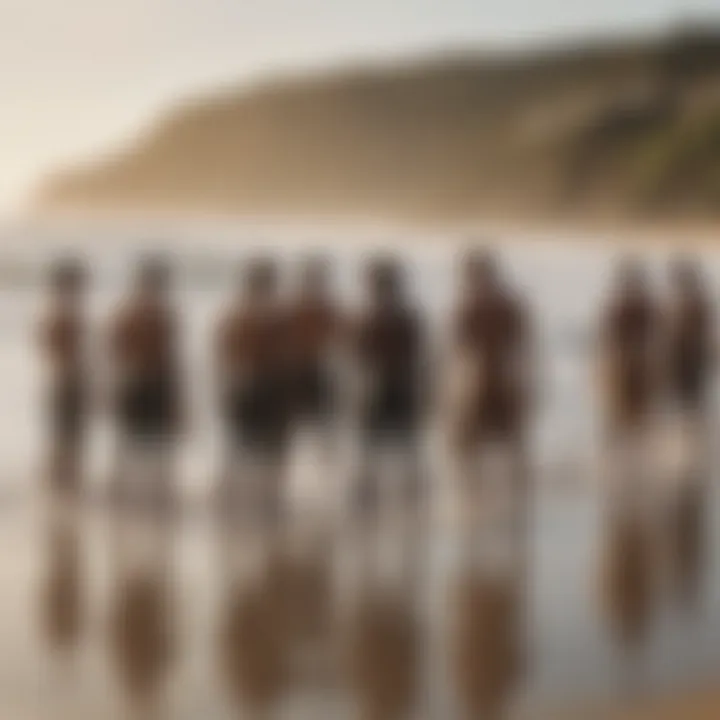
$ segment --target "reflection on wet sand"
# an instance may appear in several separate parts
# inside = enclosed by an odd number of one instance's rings
[[[692,483],[683,487],[670,511],[669,535],[670,571],[676,598],[686,609],[695,609],[702,594],[704,578],[706,571],[706,522],[707,492],[699,483]]]
[[[327,679],[332,657],[332,581],[327,539],[321,535],[302,535],[271,522],[259,533],[255,525],[248,528],[241,525],[231,528],[225,525],[221,537],[221,557],[220,574],[222,590],[221,615],[217,628],[217,658],[222,681],[236,706],[262,715],[271,714],[293,689],[316,688],[317,683]]]
[[[647,674],[647,650],[653,638],[659,607],[659,583],[663,545],[662,508],[665,501],[665,489],[660,471],[653,462],[652,443],[656,430],[648,414],[628,425],[607,447],[610,473],[606,479],[609,490],[604,514],[600,552],[600,596],[602,609],[612,641],[619,652],[622,661],[616,664],[621,691],[635,695],[642,686]]]
[[[459,499],[477,508],[472,523],[450,527],[425,525],[425,515],[409,511],[410,519],[378,506],[372,519],[359,510],[339,529],[285,517],[263,527],[235,525],[212,514],[168,516],[154,506],[54,508],[43,530],[41,586],[32,590],[39,603],[43,646],[62,662],[78,647],[99,669],[75,662],[76,673],[61,675],[73,711],[89,698],[90,715],[79,712],[77,720],[104,717],[180,720],[192,711],[207,717],[257,717],[296,716],[382,720],[419,720],[516,717],[532,704],[545,690],[543,674],[554,658],[535,636],[534,591],[528,580],[533,570],[535,527],[528,531],[529,483],[510,483],[505,463],[485,463],[472,490]],[[601,553],[603,606],[610,632],[626,662],[614,662],[609,681],[616,692],[614,671],[620,668],[622,690],[643,690],[654,660],[654,620],[663,589],[685,599],[704,598],[706,486],[689,478],[650,498],[642,489],[654,479],[635,475],[630,467],[606,516]],[[594,543],[571,570],[578,583],[598,558]],[[583,682],[597,667],[583,649],[575,659]],[[104,617],[105,644],[96,651],[93,617]],[[584,632],[570,611],[566,633]],[[556,575],[555,592],[564,593],[568,576]],[[589,625],[599,618],[593,605],[582,621]],[[121,690],[118,697],[107,691],[103,678]],[[551,692],[562,694],[564,686],[547,684]],[[55,719],[50,702],[43,717]],[[538,651],[530,663],[528,644]],[[178,582],[188,572],[194,582]],[[206,572],[214,560],[217,574]]]
[[[417,459],[412,456],[399,463],[394,472],[376,477],[377,496],[373,505],[357,508],[358,517],[354,518],[353,536],[341,557],[353,591],[342,594],[340,612],[343,619],[340,639],[344,660],[345,682],[360,720],[403,720],[413,717],[424,694],[421,682],[426,628],[422,622],[426,557],[424,514],[421,509],[426,502],[424,488],[416,487],[409,500],[407,493],[409,469]]]
[[[661,609],[670,601],[670,606],[679,604],[686,610],[697,611],[707,573],[705,524],[709,495],[701,470],[707,464],[699,445],[700,435],[696,424],[689,433],[687,420],[677,413],[666,418],[664,424],[650,423],[642,436],[626,438],[620,463],[616,464],[609,502],[606,509],[602,547],[602,594],[603,608],[613,637],[624,656],[622,687],[636,693],[651,675],[654,659],[648,650],[663,633]],[[677,619],[672,612],[667,618],[671,623]]]
[[[276,547],[269,557],[266,579],[270,591],[278,605],[279,621],[287,638],[291,680],[295,683],[310,684],[329,680],[334,626],[333,590],[330,561],[327,548],[310,539],[304,547],[300,537]]]
[[[61,651],[71,651],[78,643],[82,634],[84,613],[84,585],[83,562],[81,554],[81,532],[75,514],[62,513],[59,508],[52,508],[48,522],[47,535],[47,566],[44,579],[41,585],[41,623],[44,638],[51,649]]]
[[[399,592],[377,589],[366,591],[357,601],[357,606],[352,618],[347,637],[349,679],[359,711],[359,717],[365,720],[393,720],[409,717],[418,690],[419,652],[420,630],[414,610]]]
[[[612,631],[619,642],[627,649],[639,646],[647,637],[653,606],[653,579],[652,546],[643,521],[624,512],[608,521],[603,553],[602,586],[603,603]]]
[[[501,718],[505,716],[508,701],[517,685],[524,668],[524,641],[522,635],[524,604],[519,583],[513,578],[483,576],[481,572],[469,572],[461,575],[454,584],[451,594],[451,627],[448,638],[451,656],[451,670],[463,717]]]
[[[229,590],[224,605],[218,636],[218,652],[220,671],[233,701],[240,710],[247,709],[259,716],[266,716],[281,699],[287,680],[286,653],[286,638],[282,625],[278,620],[277,605],[265,581],[261,578],[251,585],[239,579]]]
[[[455,567],[449,579],[446,630],[451,690],[458,717],[504,718],[510,715],[511,703],[526,673],[528,545],[530,495],[528,491],[528,479],[518,451],[511,447],[501,453],[502,463],[480,463],[474,474],[465,480],[461,487],[459,501],[460,522],[455,533]]]
[[[116,529],[112,571],[115,575],[109,613],[109,650],[117,675],[135,716],[153,718],[161,713],[164,683],[169,676],[176,649],[176,624],[172,567],[172,542],[167,529],[162,524],[148,527],[122,526]]]

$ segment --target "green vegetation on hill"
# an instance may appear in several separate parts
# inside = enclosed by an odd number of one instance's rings
[[[487,211],[516,214],[578,214],[597,211],[633,215],[720,215],[720,30],[688,30],[654,41],[604,43],[517,55],[446,57],[370,71],[350,71],[322,77],[294,79],[198,99],[175,109],[130,149],[99,162],[49,178],[39,193],[39,204],[53,207],[69,205],[207,209],[236,212],[324,212],[442,218],[478,216]]]

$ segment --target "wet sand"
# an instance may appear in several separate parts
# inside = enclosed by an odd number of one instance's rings
[[[711,720],[720,716],[720,694],[717,690],[704,693],[699,693],[691,697],[682,696],[678,698],[664,698],[648,704],[643,709],[638,709],[622,711],[611,716],[612,720],[663,720]]]
[[[100,503],[85,503],[72,513],[52,511],[42,496],[20,496],[4,505],[0,534],[5,552],[0,563],[1,617],[0,696],[14,718],[39,720],[232,718],[249,703],[258,718],[279,699],[291,717],[352,718],[352,710],[365,706],[367,718],[462,719],[461,705],[497,709],[497,717],[540,718],[563,718],[562,708],[643,706],[643,698],[678,694],[716,680],[720,666],[720,581],[714,567],[705,573],[699,603],[689,611],[666,599],[656,604],[638,647],[629,648],[613,628],[597,580],[607,554],[597,498],[587,494],[567,497],[549,490],[539,493],[530,543],[529,577],[500,551],[500,570],[485,550],[495,546],[477,536],[471,560],[458,553],[457,537],[440,522],[430,531],[428,552],[402,555],[403,538],[391,533],[379,540],[375,572],[363,576],[355,552],[379,539],[335,529],[316,557],[351,577],[344,603],[337,601],[323,641],[307,646],[296,644],[322,635],[323,620],[294,608],[324,608],[322,575],[304,565],[266,567],[269,547],[302,549],[302,534],[271,545],[252,533],[228,534],[200,507],[169,523],[119,513]],[[716,491],[706,505],[712,508],[711,557],[717,557],[719,504]],[[324,656],[324,672],[297,672],[311,665]],[[703,697],[677,711],[701,711]],[[693,715],[637,715],[638,720],[647,717],[689,718]],[[403,572],[408,561],[419,563],[417,572]],[[636,720],[633,714],[618,714],[618,719]]]
[[[608,706],[601,709],[596,708],[578,708],[556,715],[556,720],[573,720],[579,716],[590,720],[713,720],[720,716],[720,692],[714,689],[705,689],[692,692],[679,692],[673,695],[661,693],[655,698],[631,702],[622,707]]]

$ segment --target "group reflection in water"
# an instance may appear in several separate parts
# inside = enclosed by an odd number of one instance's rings
[[[309,696],[343,699],[324,715],[349,711],[363,720],[427,717],[508,718],[532,672],[531,586],[536,491],[530,441],[541,389],[539,342],[529,306],[494,252],[479,249],[463,256],[458,268],[457,299],[439,344],[413,298],[402,262],[388,254],[371,258],[362,272],[365,305],[356,313],[343,309],[332,288],[332,265],[322,255],[306,258],[289,298],[282,295],[279,264],[267,256],[248,260],[212,334],[213,388],[223,450],[211,503],[217,540],[217,610],[211,644],[218,684],[232,713],[245,717],[276,717],[291,702],[306,703]],[[110,317],[109,332],[95,343],[86,320],[87,277],[81,264],[64,260],[51,273],[49,313],[41,325],[41,345],[49,369],[50,501],[41,623],[49,646],[64,658],[83,640],[88,601],[83,550],[84,520],[92,507],[83,501],[83,450],[91,408],[98,406],[115,422],[117,444],[105,511],[111,576],[107,613],[107,654],[129,708],[140,717],[173,717],[163,702],[183,653],[183,605],[193,604],[194,591],[177,583],[176,553],[188,518],[176,486],[176,455],[191,426],[189,381],[183,367],[170,267],[158,257],[140,263],[127,298]],[[671,262],[666,298],[654,293],[644,265],[632,257],[621,262],[599,322],[596,383],[602,411],[603,519],[597,566],[598,608],[616,645],[637,671],[666,598],[679,613],[696,610],[705,576],[710,429],[709,398],[715,343],[711,302],[698,265],[686,257]],[[98,351],[108,360],[107,386],[97,388],[87,363]],[[358,452],[351,463],[343,445],[349,436]],[[303,443],[315,454],[296,459]]]
[[[114,536],[109,538],[110,548],[110,565],[113,576],[107,620],[107,643],[110,656],[122,689],[133,708],[147,715],[160,714],[164,685],[169,675],[177,648],[177,618],[175,605],[171,530],[161,524],[148,528],[130,523],[122,523],[111,530]]]

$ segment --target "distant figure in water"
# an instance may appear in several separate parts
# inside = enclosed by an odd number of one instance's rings
[[[47,397],[47,412],[49,420],[50,450],[49,465],[52,490],[63,492],[75,492],[80,484],[81,460],[89,396],[88,377],[88,366],[86,360],[86,326],[84,300],[86,281],[84,269],[77,260],[68,259],[59,262],[52,268],[50,276],[49,309],[40,326],[39,338],[41,349],[49,371],[49,385]]]
[[[171,271],[163,260],[154,258],[143,261],[137,270],[131,294],[112,319],[110,331],[110,352],[115,384],[115,408],[119,437],[114,491],[123,498],[130,478],[129,461],[138,454],[146,455],[145,459],[153,462],[152,492],[154,501],[166,506],[173,498],[173,471],[175,444],[184,419],[180,355],[177,321],[170,297]]]
[[[268,519],[276,518],[281,508],[289,426],[290,397],[287,367],[288,341],[286,315],[278,296],[278,271],[273,261],[263,258],[256,258],[248,262],[243,271],[239,291],[220,321],[215,338],[215,366],[227,439],[227,459],[219,495],[224,509],[234,506],[238,491],[243,491],[245,506]],[[238,471],[243,460],[244,486],[239,488]],[[245,464],[246,460],[252,461],[251,474]]]
[[[318,430],[328,431],[333,421],[337,407],[337,385],[333,362],[339,344],[341,325],[339,313],[330,288],[330,264],[323,256],[315,256],[305,261],[301,268],[299,287],[290,304],[286,339],[289,349],[289,369],[291,376],[292,419],[295,427],[311,427]]]
[[[671,295],[668,309],[667,364],[670,396],[677,410],[688,414],[696,421],[703,419],[707,407],[714,353],[713,314],[710,302],[700,269],[694,260],[680,257],[674,260],[670,268]]]
[[[518,488],[523,484],[525,475],[525,439],[536,362],[528,313],[521,297],[502,275],[497,258],[489,251],[471,252],[465,259],[461,268],[461,295],[451,323],[450,385],[446,399],[450,406],[450,448],[459,464],[464,491],[470,491],[476,483],[474,468],[478,460],[483,460],[491,446],[502,448],[512,465],[512,480]]]
[[[603,391],[608,402],[607,428],[609,440],[626,439],[644,429],[651,413],[656,404],[661,366],[659,359],[661,349],[660,336],[661,323],[657,305],[649,289],[646,274],[641,265],[634,259],[624,259],[617,270],[614,290],[601,322],[601,354],[605,381]]]
[[[401,483],[406,502],[416,505],[422,493],[422,477],[420,467],[421,434],[427,393],[426,338],[419,314],[407,297],[403,272],[399,264],[392,258],[376,258],[367,266],[366,281],[368,304],[352,331],[351,347],[360,378],[360,406],[358,415],[361,437],[362,463],[357,496],[362,508],[376,500],[379,489],[375,460],[385,451],[401,451],[406,467],[404,479]]]

